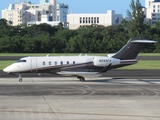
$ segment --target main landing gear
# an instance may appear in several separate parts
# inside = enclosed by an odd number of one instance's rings
[[[85,78],[81,76],[76,77],[80,80],[78,81],[84,82],[85,80]]]
[[[19,74],[19,82],[22,82],[23,80],[20,73]]]

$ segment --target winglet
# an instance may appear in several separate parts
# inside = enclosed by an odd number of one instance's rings
[[[81,56],[82,56],[82,52],[81,54],[78,55]]]

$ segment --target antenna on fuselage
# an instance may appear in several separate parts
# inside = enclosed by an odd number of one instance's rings
[[[81,56],[82,56],[82,52],[81,54],[78,55]]]
[[[50,55],[48,54],[45,56],[48,57]]]
[[[40,72],[39,74],[38,72],[38,76],[41,76]]]

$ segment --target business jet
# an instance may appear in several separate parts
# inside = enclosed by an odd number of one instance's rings
[[[85,77],[89,76],[100,75],[105,72],[109,70],[134,64],[138,62],[136,58],[138,54],[142,48],[146,44],[154,43],[157,41],[143,39],[141,38],[133,38],[128,41],[126,45],[120,49],[117,53],[113,54],[108,54],[108,56],[86,56],[88,55],[82,56],[81,54],[78,56],[49,56],[49,55],[41,57],[26,57],[22,58],[16,62],[3,69],[3,71],[8,73],[9,74],[18,74],[19,76],[19,81],[22,82],[23,80],[21,74],[24,73],[38,73],[40,76],[40,73],[47,73],[56,74],[64,76],[76,76],[81,82],[85,81]]]

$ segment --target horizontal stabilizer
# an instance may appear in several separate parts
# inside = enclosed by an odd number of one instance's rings
[[[145,43],[143,44],[148,43],[148,44],[151,43],[156,43],[156,41],[150,40],[135,40],[130,42],[135,43]]]

